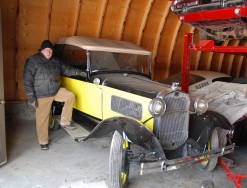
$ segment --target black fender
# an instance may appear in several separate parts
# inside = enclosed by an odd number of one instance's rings
[[[222,115],[216,112],[212,111],[208,111],[203,114],[199,115],[195,114],[190,115],[189,128],[189,138],[190,138],[199,143],[202,147],[206,145],[211,135],[214,128],[219,127],[223,128],[228,130],[232,128],[232,127],[228,120]]]
[[[139,122],[133,119],[126,117],[111,117],[113,118],[106,119],[102,121],[91,131],[89,135],[82,140],[80,141],[85,141],[90,138],[94,138],[101,137],[108,135],[116,131],[123,135],[124,139],[125,139],[135,144],[157,153],[160,159],[164,159],[165,157],[162,147],[157,138],[148,128]]]

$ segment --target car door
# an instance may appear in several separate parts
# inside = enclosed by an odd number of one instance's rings
[[[86,114],[99,119],[102,119],[102,107],[101,109],[102,102],[101,89],[101,85],[98,85],[87,81],[82,79],[78,79],[66,77],[62,77],[62,86],[71,91],[75,94],[75,99],[74,108]]]
[[[75,98],[74,109],[75,109],[86,114],[99,119],[102,119],[102,110],[101,106],[102,104],[101,89],[101,85],[94,84],[93,81],[85,77],[81,76],[77,76],[71,77],[63,76],[61,82],[62,80],[62,86],[71,91],[75,94]],[[57,45],[55,49],[56,56],[60,57],[64,63],[86,72],[87,66],[87,52],[86,50],[76,46],[70,45]]]

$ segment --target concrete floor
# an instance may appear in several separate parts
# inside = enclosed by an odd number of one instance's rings
[[[34,110],[27,108],[24,103],[15,104],[6,104],[6,124],[7,148],[8,162],[0,168],[0,188],[88,188],[86,187],[102,188],[107,187],[108,169],[108,161],[111,138],[109,137],[98,139],[91,139],[83,143],[77,143],[62,129],[50,132],[50,149],[47,151],[40,150],[37,140],[35,127]],[[129,188],[199,188],[202,180],[212,180],[216,188],[231,188],[235,187],[231,180],[226,179],[224,169],[219,165],[214,172],[205,172],[197,165],[184,169],[176,170],[168,172],[163,172],[140,176],[139,171],[137,166],[131,167]],[[246,145],[236,148],[236,152],[228,156],[241,165],[232,170],[241,173],[247,173],[247,147]],[[246,179],[242,182],[242,188],[247,187]]]

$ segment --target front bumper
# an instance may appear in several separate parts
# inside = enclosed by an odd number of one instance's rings
[[[216,150],[207,151],[207,152],[196,155],[190,156],[185,157],[176,159],[168,160],[167,159],[155,162],[147,163],[141,163],[141,167],[140,172],[141,175],[148,174],[156,172],[173,170],[178,169],[182,167],[189,166],[195,163],[199,163],[213,158],[218,157],[231,153],[235,152],[234,151],[235,144],[234,144],[220,148]]]

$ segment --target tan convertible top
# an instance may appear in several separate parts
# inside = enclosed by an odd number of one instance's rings
[[[130,42],[114,40],[97,38],[88,37],[80,36],[73,36],[71,37],[64,37],[60,39],[57,43],[58,44],[65,44],[77,46],[86,50],[93,51],[103,51],[121,53],[126,53],[144,55],[151,55],[151,52],[140,47]]]

